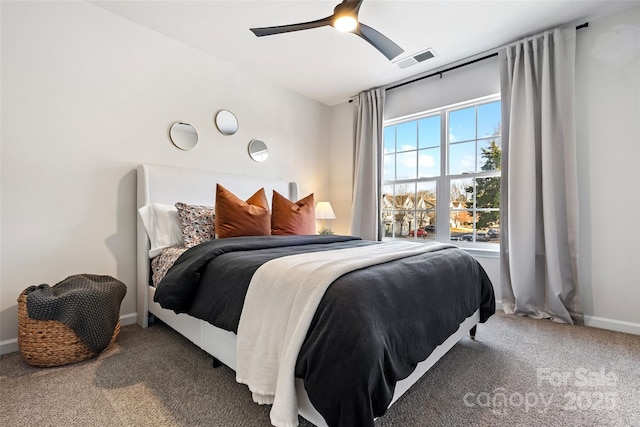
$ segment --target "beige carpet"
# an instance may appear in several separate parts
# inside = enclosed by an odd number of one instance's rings
[[[499,314],[479,327],[477,341],[464,338],[375,424],[382,426],[640,426],[640,337],[580,326],[570,326]],[[235,382],[233,372],[225,366],[213,370],[209,356],[162,324],[157,324],[145,330],[134,325],[123,327],[115,346],[95,359],[64,367],[43,369],[29,367],[18,352],[0,358],[0,426],[269,426],[268,407],[254,404],[246,387]],[[301,418],[301,426],[310,425]]]

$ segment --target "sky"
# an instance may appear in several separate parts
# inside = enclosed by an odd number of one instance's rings
[[[384,129],[384,180],[414,179],[418,177],[435,177],[440,175],[441,161],[440,135],[441,131],[441,115],[433,116],[389,126]],[[480,171],[484,161],[481,155],[481,149],[489,146],[490,141],[497,138],[488,138],[500,130],[500,100],[478,106],[473,106],[449,112],[448,132],[449,150],[448,156],[449,164],[448,174],[459,175],[464,173]]]

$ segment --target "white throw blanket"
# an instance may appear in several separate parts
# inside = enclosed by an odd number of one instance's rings
[[[253,394],[253,400],[260,404],[273,404],[270,415],[273,426],[298,426],[297,401],[295,387],[295,367],[298,355],[317,308],[327,288],[338,278],[348,272],[402,258],[454,246],[440,243],[390,242],[369,246],[295,255],[275,259],[266,263],[255,272],[248,289],[238,328],[236,381],[248,385]]]

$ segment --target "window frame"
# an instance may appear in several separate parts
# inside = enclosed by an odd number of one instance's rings
[[[480,171],[450,175],[448,162],[450,145],[449,134],[450,114],[455,111],[474,106],[476,107],[475,134],[476,154],[478,145],[481,139],[477,134],[478,130],[478,106],[502,100],[498,93],[399,117],[383,121],[383,137],[386,127],[414,121],[417,127],[416,148],[416,173],[416,179],[400,179],[386,180],[384,175],[385,155],[383,139],[381,182],[382,188],[396,184],[412,184],[417,185],[424,182],[430,183],[434,181],[436,190],[436,238],[429,240],[447,243],[452,243],[473,252],[496,257],[502,243],[457,241],[451,242],[450,227],[451,199],[451,183],[456,180],[470,178],[474,180],[478,178],[500,177],[501,171]],[[434,177],[420,178],[419,173],[419,155],[420,149],[419,136],[419,120],[435,116],[440,116],[440,174]],[[394,151],[394,179],[397,172],[397,153],[403,153],[408,151]],[[474,207],[460,211],[475,212],[485,210],[476,208],[476,200],[474,196]],[[383,240],[394,240],[394,237],[383,237]],[[501,207],[490,209],[499,212]],[[413,208],[414,215],[420,210]],[[444,222],[439,218],[447,218]],[[473,233],[475,237],[475,221]],[[502,135],[500,134],[500,142],[502,142]],[[417,240],[417,235],[412,238]],[[461,143],[457,141],[453,144]]]

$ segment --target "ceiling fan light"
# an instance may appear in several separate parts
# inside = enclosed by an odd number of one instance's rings
[[[348,15],[344,15],[336,18],[333,24],[334,28],[339,31],[344,32],[350,32],[354,31],[357,27],[358,23],[354,16]]]

